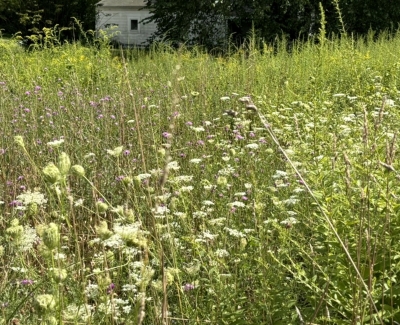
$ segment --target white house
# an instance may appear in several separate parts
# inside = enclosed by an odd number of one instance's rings
[[[149,10],[145,8],[145,1],[141,0],[102,0],[97,3],[98,12],[96,22],[96,30],[103,30],[113,34],[113,39],[121,44],[125,46],[138,46],[143,45],[147,40],[156,30],[156,24],[152,22],[144,24],[142,20],[150,16]]]

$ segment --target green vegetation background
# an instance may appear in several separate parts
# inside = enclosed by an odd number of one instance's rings
[[[92,46],[58,42],[55,29],[47,29],[43,48],[27,51],[9,39],[0,41],[0,255],[0,323],[49,324],[396,324],[399,319],[399,170],[398,155],[400,52],[400,35],[370,34],[365,38],[326,38],[322,28],[317,42],[293,43],[289,53],[284,39],[273,46],[258,43],[251,37],[243,48],[232,50],[229,56],[211,56],[198,48],[173,50],[165,45],[148,50],[113,51],[100,39]]]

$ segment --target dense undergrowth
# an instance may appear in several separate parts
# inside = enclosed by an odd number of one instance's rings
[[[357,40],[346,37],[293,45],[289,54],[284,43],[258,50],[252,43],[226,57],[210,56],[197,49],[173,51],[167,47],[157,47],[144,54],[137,50],[112,53],[105,44],[91,47],[71,43],[27,52],[10,41],[0,41],[0,264],[0,324],[270,324],[395,324],[400,321],[399,248],[400,231],[398,155],[400,52],[400,36]]]

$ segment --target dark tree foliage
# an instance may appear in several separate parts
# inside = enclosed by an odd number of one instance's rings
[[[250,31],[254,30],[257,36],[268,42],[284,35],[288,40],[299,39],[305,39],[311,35],[318,33],[321,18],[319,3],[323,6],[327,23],[326,30],[330,33],[339,34],[344,29],[347,33],[361,36],[372,30],[378,33],[384,30],[397,30],[400,19],[400,0],[337,0],[345,26],[341,26],[335,0],[149,0],[144,0],[152,12],[152,16],[149,20],[156,22],[159,28],[154,38],[167,39],[176,43],[203,44],[209,48],[213,48],[226,44],[228,39],[239,44],[248,36]],[[96,0],[0,0],[0,30],[2,34],[12,35],[20,31],[24,36],[42,32],[43,27],[50,27],[57,25],[71,28],[62,35],[73,40],[79,38],[79,30],[71,17],[74,17],[81,22],[85,30],[95,28],[96,10]]]
[[[193,1],[187,0],[176,0],[172,1],[164,0],[147,0],[147,6],[151,9],[152,17],[144,21],[146,22],[150,20],[156,22],[158,27],[158,31],[154,37],[171,40],[177,43],[199,43],[212,46],[218,45],[221,38],[221,32],[223,32],[224,19],[225,7],[223,3],[212,0]]]
[[[373,0],[348,0],[339,3],[344,19],[346,30],[351,33],[360,34],[364,34],[371,30],[377,32],[385,30],[396,30],[400,21],[400,1],[396,0],[381,0],[377,1]]]
[[[27,1],[15,0],[0,0],[0,29],[2,33],[6,35],[13,35],[19,32],[24,36],[41,33],[44,27],[51,27],[56,25],[70,29],[61,36],[72,39],[78,37],[80,32],[75,23],[73,17],[80,21],[86,30],[95,28],[96,8],[96,4],[99,0],[57,0],[53,1],[47,0],[31,0]]]
[[[179,42],[200,42],[207,46],[216,44],[216,35],[221,32],[221,23],[225,22],[226,37],[240,44],[247,37],[253,28],[257,36],[268,42],[284,35],[288,40],[305,39],[319,32],[321,16],[319,2],[323,7],[327,23],[326,30],[330,33],[340,34],[344,29],[348,33],[360,36],[367,34],[371,29],[377,32],[389,29],[393,30],[397,28],[400,21],[400,1],[388,0],[339,0],[338,4],[343,18],[344,26],[340,23],[337,7],[332,0],[227,0],[205,0],[201,1],[179,0],[147,0],[146,2],[152,13],[152,17],[148,20],[156,22],[159,26],[156,36]]]

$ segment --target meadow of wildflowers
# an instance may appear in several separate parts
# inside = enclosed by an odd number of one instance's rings
[[[145,53],[135,51],[111,51],[105,43],[93,47],[70,43],[28,52],[11,42],[0,40],[0,278],[0,324],[366,324],[395,324],[400,321],[400,218],[400,181],[397,138],[400,125],[400,35],[358,41],[345,37],[314,43],[293,44],[288,52],[284,40],[271,47],[237,49],[228,56],[213,56],[196,49],[174,51],[166,47],[156,47]]]

